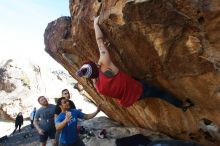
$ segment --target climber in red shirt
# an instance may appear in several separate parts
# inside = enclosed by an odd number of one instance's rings
[[[117,99],[119,103],[124,107],[129,107],[138,100],[143,99],[146,97],[156,97],[164,100],[177,107],[183,109],[181,110],[185,111],[194,104],[189,100],[184,103],[170,94],[170,93],[164,91],[150,84],[143,81],[138,81],[134,79],[129,75],[119,70],[114,64],[111,59],[108,51],[103,40],[103,34],[101,30],[98,25],[99,16],[94,19],[94,26],[96,39],[99,50],[100,56],[98,63],[98,65],[91,61],[85,62],[82,66],[76,73],[77,76],[82,77],[90,78],[93,82],[96,89],[100,94],[111,97]]]

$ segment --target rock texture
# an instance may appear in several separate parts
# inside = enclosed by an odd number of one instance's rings
[[[220,140],[218,136],[214,136],[205,130],[209,125],[216,125],[211,131],[218,135],[220,123],[220,97],[219,93],[220,75],[219,49],[220,45],[220,4],[218,0],[111,0],[70,0],[69,6],[71,17],[62,17],[48,24],[44,34],[46,50],[50,55],[67,69],[73,77],[77,79],[95,102],[108,104],[102,110],[111,118],[123,124],[137,126],[168,134],[173,137],[180,139],[192,139],[204,145],[217,145]],[[166,103],[157,99],[148,99],[138,102],[128,109],[125,109],[116,104],[114,100],[100,95],[96,92],[90,81],[84,79],[80,79],[75,76],[75,71],[84,61],[89,59],[97,61],[99,56],[97,46],[95,40],[93,26],[93,17],[100,14],[100,26],[106,36],[106,40],[109,45],[108,49],[115,64],[122,70],[135,77],[149,81],[171,92],[182,100],[189,98],[194,102],[196,106],[185,113]]]
[[[1,142],[0,141],[0,146],[16,146],[14,145],[19,146],[35,146],[40,145],[39,138],[39,136],[36,129],[34,129],[36,128],[32,129],[29,124],[28,126],[23,127],[21,128],[21,132],[14,132],[16,133],[12,135],[8,135],[7,139],[5,141]],[[47,146],[52,146],[52,144],[50,140],[47,141]]]

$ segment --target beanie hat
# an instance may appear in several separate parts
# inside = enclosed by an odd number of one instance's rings
[[[93,78],[98,78],[99,74],[99,70],[97,66],[94,62],[90,61],[86,62],[82,65],[82,66],[76,73],[76,75],[80,77]]]

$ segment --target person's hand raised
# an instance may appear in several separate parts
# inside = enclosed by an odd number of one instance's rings
[[[68,112],[66,112],[65,121],[68,122],[71,120],[72,116],[71,117],[71,112],[66,111]]]

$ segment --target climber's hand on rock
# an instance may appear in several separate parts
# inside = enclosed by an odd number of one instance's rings
[[[98,16],[94,18],[94,25],[98,25],[99,20],[99,16]]]

